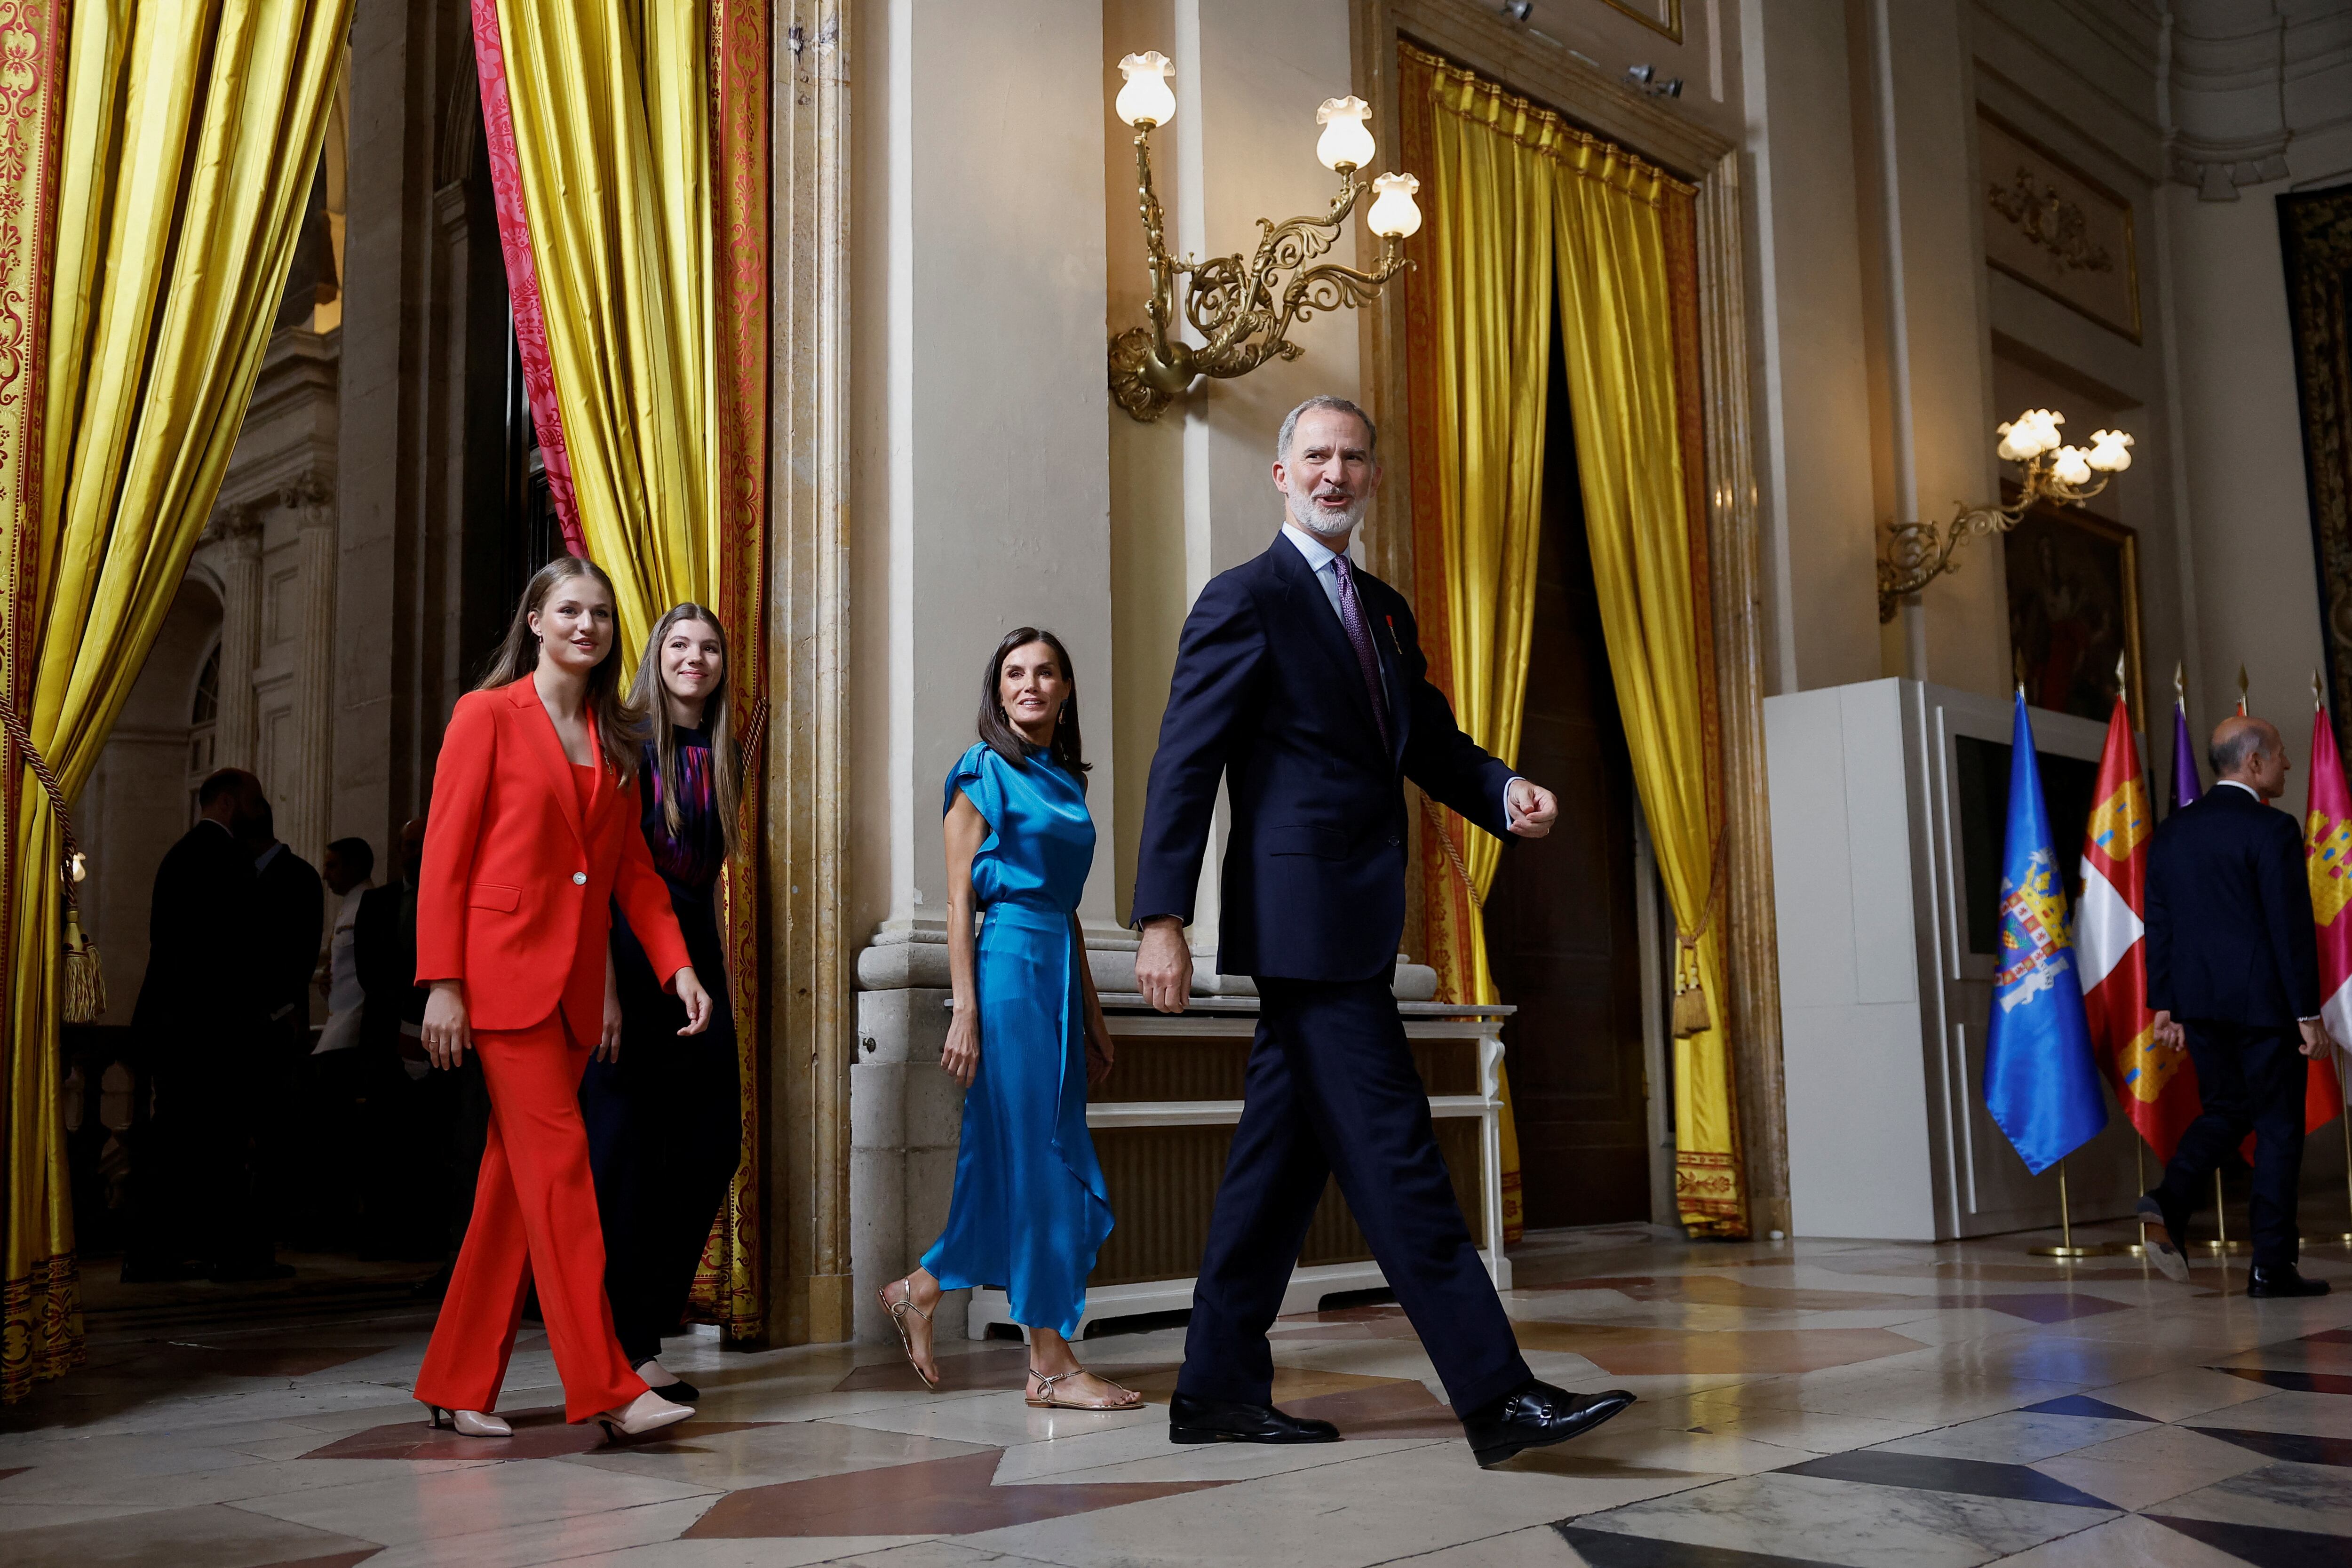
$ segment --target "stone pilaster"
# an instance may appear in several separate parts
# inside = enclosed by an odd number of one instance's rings
[[[257,742],[257,703],[254,679],[260,651],[262,509],[251,504],[232,504],[215,510],[204,542],[212,545],[223,592],[215,761],[218,766],[253,768]]]
[[[288,820],[281,825],[280,836],[314,866],[321,864],[329,830],[331,784],[334,658],[333,610],[336,589],[337,541],[335,491],[331,480],[311,473],[284,488],[278,500],[297,519],[302,619],[295,655],[299,737],[294,773],[283,787]]]

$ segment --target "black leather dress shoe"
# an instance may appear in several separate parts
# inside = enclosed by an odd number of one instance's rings
[[[1328,1422],[1292,1416],[1271,1405],[1202,1398],[1178,1393],[1172,1396],[1170,1410],[1170,1440],[1178,1444],[1223,1442],[1274,1444],[1309,1444],[1339,1441],[1339,1428]]]
[[[2154,1193],[2141,1195],[2136,1205],[2136,1217],[2144,1225],[2147,1255],[2169,1280],[2187,1283],[2189,1271],[2182,1237],[2186,1226],[2176,1226]]]
[[[2304,1278],[2292,1264],[2267,1268],[2257,1266],[2251,1270],[2247,1296],[2259,1299],[2315,1297],[2328,1294],[2331,1287],[2327,1281]]]
[[[1624,1390],[1611,1390],[1591,1395],[1577,1394],[1532,1379],[1513,1393],[1462,1418],[1476,1463],[1491,1468],[1527,1448],[1554,1445],[1584,1434],[1634,1403],[1635,1395]]]

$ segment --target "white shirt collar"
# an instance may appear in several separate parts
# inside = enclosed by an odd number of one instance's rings
[[[1319,574],[1341,552],[1332,550],[1311,533],[1286,521],[1282,524],[1282,532],[1297,547],[1310,567],[1310,571]]]
[[[2217,782],[2216,787],[2226,786],[2237,788],[2246,793],[2259,803],[2262,803],[2262,796],[2253,787],[2237,780],[2231,779],[2221,779]]]

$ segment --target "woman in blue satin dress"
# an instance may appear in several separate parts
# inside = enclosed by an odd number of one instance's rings
[[[1053,633],[1025,626],[1005,637],[987,665],[978,726],[982,740],[960,757],[947,782],[944,811],[953,1015],[940,1065],[967,1088],[949,1224],[913,1273],[879,1292],[910,1362],[928,1387],[939,1387],[929,1315],[943,1291],[987,1284],[1006,1289],[1012,1317],[1030,1331],[1027,1403],[1035,1407],[1114,1410],[1138,1407],[1141,1396],[1086,1373],[1068,1346],[1083,1315],[1085,1282],[1113,1225],[1106,1188],[1086,1125],[1087,1086],[1109,1071],[1112,1047],[1086,960],[1076,913],[1097,839],[1087,805],[1074,681],[1066,651]],[[974,911],[985,920],[975,939]]]

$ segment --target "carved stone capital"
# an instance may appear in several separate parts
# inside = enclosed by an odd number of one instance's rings
[[[2240,139],[2212,140],[2179,136],[2170,149],[2169,174],[2174,181],[2196,187],[2202,201],[2233,201],[2239,199],[2239,187],[2284,180],[2290,174],[2284,151],[2294,136],[2292,131],[2283,128],[2273,133]]]
[[[226,543],[234,545],[257,542],[263,527],[262,507],[257,503],[241,501],[222,504],[215,507],[198,540],[198,544]]]
[[[306,528],[331,525],[335,518],[336,489],[331,479],[311,469],[301,473],[283,485],[278,492],[278,505],[300,514],[300,526]]]

